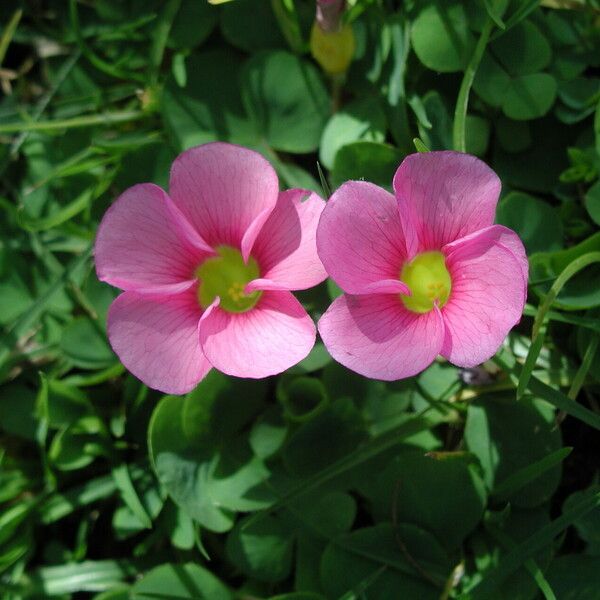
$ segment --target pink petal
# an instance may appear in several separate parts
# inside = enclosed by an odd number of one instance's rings
[[[484,162],[470,155],[449,151],[412,154],[405,158],[394,176],[394,187],[404,228],[407,233],[410,258],[420,251],[440,248],[444,245],[468,234],[493,224],[501,185],[499,178]]]
[[[449,257],[455,250],[464,249],[465,243],[469,240],[473,240],[485,247],[491,242],[497,242],[511,252],[521,267],[525,294],[527,290],[529,264],[525,248],[520,238],[513,230],[501,225],[493,225],[493,226],[483,229],[448,244],[443,248],[443,252]]]
[[[244,236],[253,223],[251,238],[258,233],[261,225],[276,205],[278,193],[278,181],[276,173],[269,163],[257,152],[231,144],[216,142],[191,148],[179,155],[172,165],[170,180],[170,194],[174,202],[207,243],[213,247],[223,243],[241,249]],[[246,239],[244,249],[248,251],[254,240]]]
[[[332,196],[327,203],[322,215],[317,231],[317,246],[320,257],[328,273],[345,292],[352,294],[367,293],[370,285],[380,281],[398,279],[402,264],[406,256],[404,239],[396,202],[393,196],[381,188],[373,184],[360,181],[351,181],[343,184]]]
[[[244,289],[244,293],[249,294],[258,290],[262,291],[266,290],[285,291],[289,291],[287,285],[268,279],[263,278],[257,278],[248,283]]]
[[[259,263],[263,277],[290,290],[306,289],[315,286],[326,278],[327,274],[317,254],[316,239],[317,226],[325,203],[318,195],[307,190],[294,189],[280,193],[276,206],[257,237],[252,253]]]
[[[129,291],[122,294],[113,302],[108,313],[108,335],[111,345],[125,367],[148,386],[166,393],[183,394],[193,389],[212,367],[202,353],[198,336],[198,325],[201,314],[194,290],[172,296],[141,294]]]
[[[206,356],[214,367],[227,374],[239,377],[260,378],[280,373],[306,357],[314,345],[316,333],[314,324],[302,306],[289,291],[265,291],[254,308],[244,313],[228,313],[216,306],[201,322],[199,330],[201,345]]]
[[[99,279],[122,289],[152,292],[176,293],[190,287],[194,278],[194,271],[206,253],[199,248],[201,242],[190,239],[186,228],[190,226],[178,214],[169,197],[160,187],[148,183],[134,186],[125,191],[106,212],[98,229],[95,246],[95,259],[97,274]]]
[[[397,380],[417,374],[428,366],[440,352],[444,336],[444,324],[437,308],[422,315],[407,310],[396,295],[358,295],[343,295],[335,299],[318,324],[319,332],[331,356],[347,368],[367,377],[384,380]]]
[[[472,367],[485,361],[494,355],[512,327],[518,323],[521,317],[526,298],[527,265],[523,250],[521,255],[520,242],[514,233],[499,225],[484,230],[446,247],[445,251],[451,246],[446,262],[452,278],[452,289],[449,301],[442,310],[446,333],[441,354],[457,366]]]

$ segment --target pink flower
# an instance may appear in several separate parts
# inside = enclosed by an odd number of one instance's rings
[[[316,21],[323,31],[332,32],[339,30],[341,18],[345,9],[346,1],[344,0],[316,0]]]
[[[230,144],[212,143],[190,149],[179,156],[171,167],[169,194],[154,184],[140,184],[127,189],[108,210],[99,227],[95,248],[96,269],[99,279],[125,291],[111,305],[108,316],[108,337],[115,352],[130,371],[149,386],[167,393],[181,394],[193,389],[212,367],[233,376],[259,378],[282,372],[304,358],[313,347],[316,333],[314,323],[290,290],[307,289],[327,277],[316,251],[315,232],[325,202],[315,194],[299,188],[279,193],[278,179],[271,165],[258,153]]]
[[[411,376],[423,370],[440,354],[454,364],[463,367],[472,367],[490,358],[497,350],[512,327],[520,320],[526,297],[528,265],[523,244],[512,230],[493,224],[501,185],[498,176],[478,158],[454,152],[430,152],[408,156],[396,171],[393,184],[396,197],[376,185],[358,181],[345,182],[333,195],[322,214],[317,232],[317,245],[320,257],[328,273],[346,293],[335,300],[319,322],[319,332],[331,355],[345,366],[363,375],[384,380],[394,380]]]

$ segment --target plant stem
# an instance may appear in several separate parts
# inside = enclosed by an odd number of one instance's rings
[[[459,91],[455,110],[453,128],[453,145],[455,150],[462,152],[466,152],[466,137],[465,130],[467,110],[470,91],[472,85],[478,68],[494,25],[493,20],[488,18],[483,28],[470,61],[465,71]]]
[[[126,111],[75,117],[70,119],[35,122],[27,122],[0,124],[0,134],[6,134],[30,131],[51,131],[99,125],[106,125],[133,121],[139,120],[145,116],[145,111]]]

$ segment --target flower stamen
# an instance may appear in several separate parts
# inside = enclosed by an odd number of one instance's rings
[[[218,295],[220,299],[220,306],[224,311],[238,313],[245,312],[254,307],[263,293],[259,290],[248,294],[244,291],[248,283],[260,276],[260,271],[255,258],[251,257],[245,263],[239,250],[229,246],[222,245],[216,248],[217,256],[206,259],[196,270],[196,276],[200,281],[198,288],[198,300],[203,309],[209,307]]]
[[[400,278],[411,290],[412,296],[400,295],[401,299],[406,308],[412,312],[423,313],[429,312],[436,304],[440,308],[446,304],[449,298],[452,286],[450,274],[446,266],[444,254],[437,251],[427,251],[419,254],[411,261],[404,264],[400,273]]]

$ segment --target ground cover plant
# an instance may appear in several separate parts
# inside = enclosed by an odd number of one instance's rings
[[[600,404],[600,76],[600,6],[596,0],[354,0],[346,3],[308,0],[126,0],[0,2],[0,585],[2,600],[38,598],[265,600],[436,599],[600,599]],[[158,358],[150,372],[139,371],[129,358],[134,336],[107,334],[107,313],[120,293],[118,269],[139,251],[133,244],[106,261],[95,243],[102,218],[114,220],[103,237],[134,232],[148,253],[163,253],[176,267],[199,249],[168,255],[179,242],[167,232],[174,212],[144,211],[126,225],[114,201],[127,190],[154,190],[140,201],[162,207],[172,165],[185,150],[214,142],[274,171],[269,190],[274,203],[279,184],[290,204],[307,215],[301,231],[310,231],[329,276],[308,250],[301,270],[279,257],[269,263],[286,288],[233,291],[223,309],[257,312],[265,298],[293,292],[305,332],[289,330],[286,349],[268,347],[249,373],[247,355],[206,352],[208,363],[176,387],[168,377],[178,365]],[[381,348],[355,354],[356,332],[343,338],[327,308],[350,305],[347,296],[375,294],[369,271],[345,271],[352,235],[338,238],[340,206],[358,216],[408,183],[396,174],[400,164],[425,164],[449,150],[465,152],[503,186],[492,232],[514,231],[523,242],[528,262],[513,262],[511,286],[487,287],[489,316],[508,331],[521,314],[525,271],[528,282],[522,317],[503,342],[469,329],[492,358],[469,368],[459,346],[443,347],[440,330],[428,330],[432,354],[410,368],[400,359],[393,372],[373,357]],[[254,225],[240,217],[227,246],[199,268],[207,283],[194,310],[207,311],[224,288],[213,273],[224,266],[245,284],[258,276],[252,263],[239,262],[252,237],[266,251],[284,228],[279,221]],[[427,315],[451,301],[442,284],[435,298],[417,294],[404,307]],[[446,281],[437,246],[418,265]],[[472,235],[491,225],[492,214],[481,197],[482,208],[470,222]],[[144,282],[143,268],[133,285],[173,285],[168,267]],[[158,238],[143,223],[148,214],[166,225]],[[406,230],[439,233],[429,218]],[[228,165],[227,149],[202,178]],[[415,287],[421,280],[407,267],[402,279]],[[442,182],[443,171],[437,163],[426,173]],[[308,353],[317,321],[323,335]],[[369,234],[373,249],[382,248],[383,239]],[[457,243],[460,231],[435,243]],[[515,260],[499,250],[498,265]],[[384,284],[400,294],[400,280]]]

